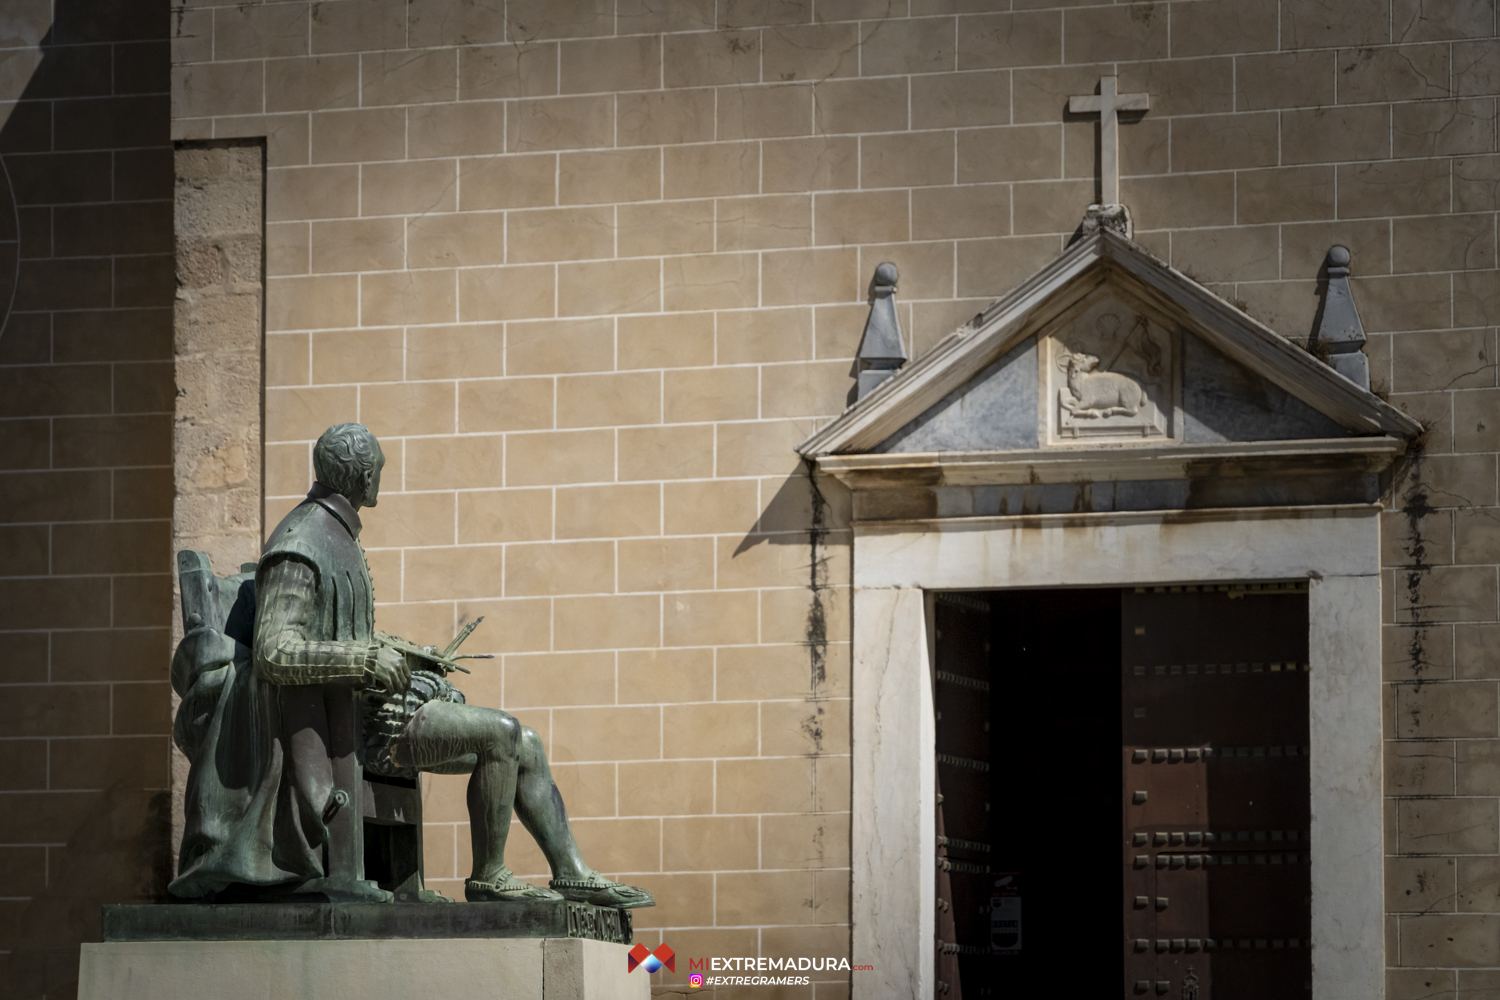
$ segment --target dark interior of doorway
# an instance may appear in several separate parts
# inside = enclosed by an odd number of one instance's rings
[[[947,913],[939,913],[940,938],[958,942],[989,941],[995,890],[990,873],[1015,873],[1011,884],[998,891],[1017,890],[1023,906],[1023,947],[1011,954],[974,953],[970,942],[944,964],[960,975],[964,997],[1118,994],[1123,968],[1120,955],[1122,874],[1115,845],[1119,824],[1121,592],[1114,589],[1011,591],[937,596],[936,704],[939,759],[959,762],[938,767],[949,848],[954,934],[940,932]],[[988,762],[987,773],[963,762]]]

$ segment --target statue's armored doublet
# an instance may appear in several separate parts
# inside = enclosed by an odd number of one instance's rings
[[[313,602],[311,630],[320,638],[339,641],[372,642],[374,632],[374,604],[373,585],[364,551],[354,534],[358,527],[347,525],[330,498],[308,499],[288,513],[269,538],[262,556],[262,566],[279,557],[294,557],[311,565],[317,573],[316,592]]]
[[[364,553],[357,537],[361,525],[356,511],[346,498],[323,487],[315,487],[307,500],[291,511],[274,530],[264,549],[257,574],[255,666],[262,679],[278,685],[326,683],[333,681],[363,681],[379,647],[374,634],[374,605],[373,586]]]

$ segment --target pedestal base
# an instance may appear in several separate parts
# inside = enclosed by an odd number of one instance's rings
[[[104,942],[145,941],[224,941],[482,938],[586,938],[629,946],[634,938],[631,911],[560,900],[519,900],[508,902],[453,903],[286,903],[105,905],[101,910]]]
[[[307,997],[322,1000],[494,1000],[646,1000],[650,991],[649,973],[627,971],[627,954],[633,938],[631,912],[557,900],[475,903],[299,904],[169,904],[104,906],[102,915],[103,943],[82,945],[78,1000],[258,1000]]]
[[[411,1000],[423,997],[462,1000],[643,1000],[650,994],[650,978],[643,969],[627,973],[627,945],[583,938],[523,938],[147,941],[115,941],[82,945],[78,1000],[264,1000],[268,997],[315,997],[319,1000]]]

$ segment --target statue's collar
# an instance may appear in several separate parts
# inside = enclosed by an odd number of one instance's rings
[[[314,501],[327,510],[357,539],[360,533],[362,523],[355,508],[346,497],[321,482],[315,482],[308,495],[308,500]]]

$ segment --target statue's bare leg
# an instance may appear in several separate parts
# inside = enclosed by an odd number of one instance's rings
[[[564,805],[550,773],[539,735],[506,713],[487,708],[434,701],[420,708],[406,729],[406,739],[393,748],[399,764],[431,770],[451,770],[443,765],[462,762],[467,756],[474,761],[467,790],[473,853],[473,879],[487,882],[499,877],[504,867],[504,852],[513,810],[536,839],[552,869],[560,877],[577,878],[587,871],[569,828]]]
[[[507,713],[489,708],[436,701],[423,705],[408,724],[404,736],[392,749],[396,764],[449,774],[472,767],[467,793],[474,867],[470,882],[493,883],[510,877],[504,865],[505,846],[513,810],[546,856],[555,881],[563,883],[590,883],[605,887],[597,891],[618,897],[631,888],[606,881],[583,861],[570,828],[562,797],[554,782],[539,735]],[[644,896],[646,903],[616,902],[612,905],[649,905],[650,896],[642,890],[631,890]]]

